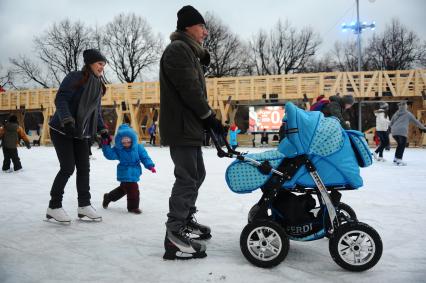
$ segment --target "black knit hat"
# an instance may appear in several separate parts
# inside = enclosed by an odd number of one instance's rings
[[[99,50],[95,49],[88,49],[83,52],[84,63],[87,65],[88,64],[92,64],[100,61],[107,62],[107,60],[105,57]]]
[[[342,98],[344,104],[346,104],[353,105],[355,102],[353,95],[344,95]]]
[[[177,21],[177,30],[185,31],[185,28],[188,27],[198,24],[205,24],[204,18],[202,16],[195,8],[189,5],[182,7],[177,13],[178,20]]]

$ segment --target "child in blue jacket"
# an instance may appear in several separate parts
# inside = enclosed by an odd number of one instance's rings
[[[238,147],[238,143],[237,136],[241,131],[234,123],[230,128],[230,134],[229,132],[230,138],[230,145],[234,150]]]
[[[127,124],[123,124],[118,129],[115,139],[115,147],[110,146],[111,139],[102,139],[102,150],[105,157],[110,160],[119,160],[119,164],[117,166],[117,179],[120,183],[120,186],[108,193],[104,194],[103,207],[106,209],[111,201],[115,202],[127,194],[127,208],[129,212],[139,214],[142,212],[139,208],[139,193],[138,182],[142,173],[141,163],[149,170],[153,173],[156,173],[155,166],[142,144],[138,144],[136,132]]]

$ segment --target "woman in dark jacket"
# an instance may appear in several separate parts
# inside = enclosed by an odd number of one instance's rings
[[[82,70],[69,73],[62,82],[58,90],[55,100],[56,111],[49,124],[51,139],[56,151],[60,165],[60,169],[55,178],[50,192],[51,198],[46,215],[48,219],[52,218],[60,222],[71,222],[70,218],[62,207],[62,201],[65,185],[76,167],[76,183],[78,195],[78,218],[87,217],[94,220],[101,220],[102,218],[91,205],[90,200],[89,172],[90,168],[89,161],[89,151],[88,140],[98,132],[103,136],[108,136],[101,115],[101,99],[106,90],[102,77],[106,59],[97,49],[90,49],[83,52],[84,61],[85,65]]]

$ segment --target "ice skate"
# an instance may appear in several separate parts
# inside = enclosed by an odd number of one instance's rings
[[[135,209],[128,210],[129,213],[137,214],[141,214],[142,212],[143,211],[139,208],[135,208]]]
[[[380,161],[384,162],[386,160],[384,158],[379,156],[375,151],[373,154],[373,156],[375,160],[380,162]]]
[[[196,236],[192,239],[199,240],[207,240],[211,238],[211,230],[208,226],[198,223],[194,216],[192,215],[189,219],[189,220],[186,226],[186,232]]]
[[[408,164],[405,162],[401,159],[394,159],[394,165],[399,166],[405,166]]]
[[[102,221],[102,216],[99,215],[93,207],[94,206],[88,205],[90,206],[78,207],[78,217],[83,220],[88,219],[96,221]]]
[[[164,242],[165,252],[163,259],[168,260],[173,260],[175,259],[182,260],[198,258],[203,258],[207,256],[206,252],[206,248],[205,244],[197,242],[190,238],[187,233],[185,228],[181,228],[178,232],[171,231],[167,231]]]
[[[111,201],[109,197],[109,194],[107,193],[105,193],[103,198],[103,202],[102,205],[104,209],[107,209],[109,204]]]
[[[58,222],[66,224],[70,224],[71,223],[71,219],[62,207],[61,208],[51,209],[53,208],[48,208],[46,214],[46,219],[48,220],[53,219]]]

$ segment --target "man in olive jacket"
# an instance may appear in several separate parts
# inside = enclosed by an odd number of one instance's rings
[[[193,6],[184,6],[178,13],[177,30],[170,35],[171,42],[164,51],[160,63],[160,121],[159,125],[162,145],[170,146],[170,155],[175,166],[174,173],[176,178],[169,200],[169,211],[166,225],[165,250],[164,259],[181,259],[177,254],[186,253],[185,257],[200,258],[206,256],[206,247],[204,243],[192,240],[188,234],[196,235],[200,239],[207,239],[211,237],[209,227],[196,222],[193,215],[196,211],[195,203],[198,195],[198,190],[205,178],[205,171],[201,148],[203,144],[204,130],[212,129],[217,132],[223,131],[220,121],[216,119],[207,101],[206,85],[202,66],[208,66],[210,59],[209,52],[202,47],[203,41],[208,35],[202,15]]]

